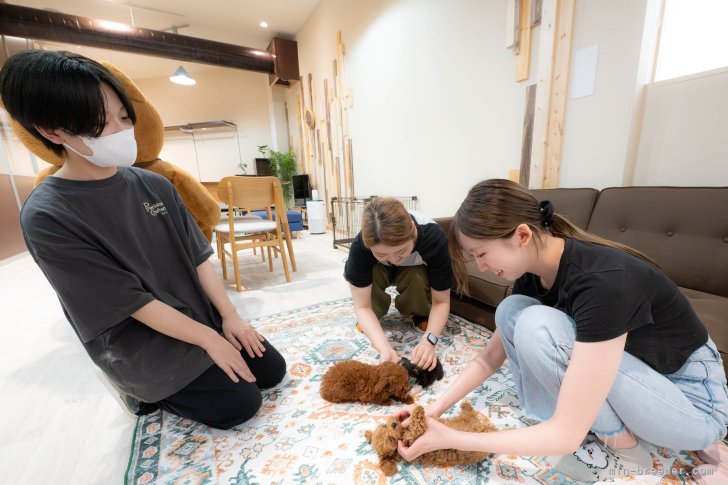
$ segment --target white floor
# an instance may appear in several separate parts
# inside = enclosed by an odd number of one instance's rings
[[[63,314],[53,291],[30,256],[26,253],[0,262],[0,482],[11,484],[117,484],[122,482],[127,463],[135,418],[124,413],[96,376],[95,368]],[[240,257],[244,285],[249,289],[242,293],[236,293],[230,263],[228,285],[229,295],[244,317],[249,319],[349,296],[348,288],[342,276],[346,252],[332,249],[332,234],[312,235],[305,231],[293,242],[299,271],[292,274],[292,283],[286,283],[280,259],[274,260],[274,273],[268,273],[268,265],[250,251]]]

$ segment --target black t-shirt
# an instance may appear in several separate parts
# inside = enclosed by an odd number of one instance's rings
[[[31,194],[21,210],[21,226],[28,249],[56,292],[64,312],[91,358],[125,392],[145,402],[156,402],[182,389],[214,363],[203,349],[160,333],[129,316],[156,298],[199,322],[219,330],[223,320],[202,289],[196,268],[213,254],[212,249],[170,182],[157,174],[137,168],[122,168],[113,176],[103,180],[77,181],[48,176]]]
[[[442,229],[437,223],[420,213],[413,211],[409,211],[417,228],[418,235],[413,252],[397,267],[426,265],[429,285],[435,291],[449,290],[453,283],[453,276],[446,235]],[[344,274],[345,279],[354,286],[363,288],[371,285],[373,280],[373,266],[380,262],[375,258],[370,249],[364,246],[360,232],[353,241],[350,248],[349,256],[346,262]],[[379,264],[389,265],[388,261]]]
[[[513,294],[522,294],[539,299],[542,303],[560,310],[573,318],[576,324],[576,340],[582,342],[596,342],[609,340],[627,333],[625,350],[645,362],[660,373],[669,374],[678,370],[695,350],[707,342],[708,336],[706,329],[679,288],[657,267],[620,250],[597,244],[565,238],[565,245],[554,286],[545,292],[535,274],[527,273],[517,280],[513,289]]]

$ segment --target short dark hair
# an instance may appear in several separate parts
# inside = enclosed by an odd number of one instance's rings
[[[81,55],[65,51],[28,50],[16,54],[8,59],[0,72],[0,96],[7,112],[29,132],[57,154],[63,154],[63,147],[48,140],[37,131],[36,127],[51,130],[62,129],[73,135],[99,137],[106,123],[106,113],[101,85],[105,83],[118,95],[130,118],[134,124],[136,119],[132,104],[121,83],[109,70],[99,63]]]

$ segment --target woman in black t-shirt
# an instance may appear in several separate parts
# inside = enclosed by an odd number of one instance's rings
[[[398,362],[400,357],[387,340],[378,320],[387,313],[391,302],[391,296],[385,291],[387,287],[395,285],[399,294],[395,299],[395,307],[403,314],[411,315],[415,324],[424,332],[421,340],[413,351],[410,360],[419,367],[431,370],[437,366],[436,345],[449,315],[452,272],[446,236],[438,224],[421,214],[408,211],[401,202],[393,198],[377,197],[367,204],[362,215],[362,229],[352,243],[344,274],[349,283],[358,323],[357,327],[364,332],[380,355],[380,361]]]
[[[473,186],[453,219],[449,243],[458,288],[466,290],[465,258],[473,258],[480,269],[515,282],[513,295],[505,299],[496,310],[496,331],[483,351],[444,394],[426,408],[428,431],[409,448],[400,445],[400,453],[408,460],[434,449],[448,448],[516,455],[554,455],[550,460],[555,469],[580,481],[613,479],[620,476],[653,473],[651,456],[636,439],[671,449],[696,450],[707,464],[696,469],[695,478],[704,483],[728,483],[728,450],[722,442],[728,422],[728,397],[725,373],[719,353],[684,295],[650,258],[632,248],[588,234],[558,215],[549,201],[539,203],[524,187],[506,180],[488,180]],[[528,428],[483,434],[464,433],[447,428],[433,420],[483,382],[502,366],[508,358],[524,416],[541,422]],[[404,419],[411,410],[409,406],[397,414]]]

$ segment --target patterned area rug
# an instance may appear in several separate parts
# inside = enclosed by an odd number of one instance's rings
[[[398,407],[352,404],[330,404],[319,396],[319,382],[330,365],[340,360],[353,359],[375,364],[377,355],[364,336],[356,331],[351,301],[346,298],[256,320],[254,324],[287,359],[289,372],[278,388],[264,392],[262,408],[254,418],[232,430],[220,431],[170,414],[158,412],[138,419],[125,480],[127,484],[167,483],[172,484],[296,484],[300,483],[341,484],[509,483],[570,484],[574,482],[549,468],[543,458],[496,455],[474,466],[445,468],[400,462],[397,475],[387,479],[378,468],[378,459],[362,435]],[[415,396],[419,403],[426,405],[441,394],[489,340],[490,331],[451,314],[441,340],[439,354],[445,370],[445,378]],[[468,396],[475,408],[485,412],[494,424],[503,429],[522,427],[530,423],[521,417],[510,371],[505,367]],[[687,483],[684,472],[695,466],[696,460],[693,454],[651,448],[656,475],[647,475],[620,480],[632,483]],[[422,334],[393,311],[384,320],[385,331],[400,354],[408,356]]]

